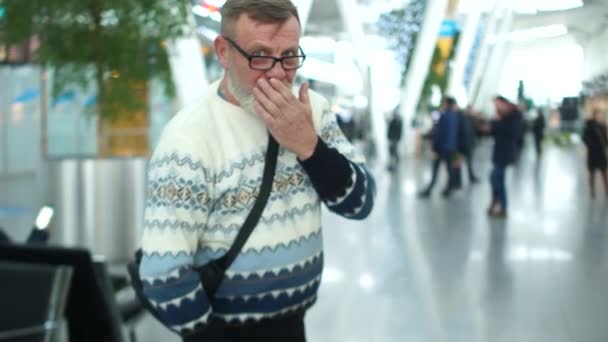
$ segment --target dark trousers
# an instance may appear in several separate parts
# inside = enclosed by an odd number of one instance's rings
[[[453,161],[452,153],[442,154],[437,156],[433,163],[432,177],[430,183],[426,189],[426,192],[431,192],[437,180],[438,175],[439,171],[440,165],[443,161],[445,163],[446,169],[448,176],[448,182],[443,192],[448,192],[452,190],[455,186],[454,176]]]
[[[542,153],[542,144],[543,136],[538,134],[535,134],[534,136],[535,148],[537,156],[538,157],[540,157]]]
[[[492,190],[492,197],[493,203],[498,203],[504,211],[507,209],[507,195],[506,191],[505,180],[506,166],[494,165],[493,169],[491,173],[490,179]]]
[[[473,169],[473,157],[474,151],[472,150],[470,151],[464,155],[464,157],[466,160],[467,167],[469,179],[471,181],[475,180],[477,178]]]
[[[397,166],[399,162],[399,158],[398,147],[399,141],[393,140],[389,140],[389,161],[388,166],[389,168],[393,168]]]
[[[214,320],[207,329],[200,333],[183,338],[183,342],[248,342],[253,341],[276,342],[305,342],[304,312],[284,317],[264,320],[260,322],[244,325],[228,325],[218,320]]]

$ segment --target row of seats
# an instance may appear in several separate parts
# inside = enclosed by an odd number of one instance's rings
[[[10,244],[2,243],[0,247],[0,313],[0,341],[22,342],[55,341],[87,342],[110,341],[116,342],[135,341],[134,324],[145,312],[129,286],[125,286],[118,296],[113,282],[127,284],[126,278],[118,279],[109,275],[106,263],[102,260],[93,258],[87,249],[55,247],[44,245]],[[68,335],[61,337],[62,331]]]

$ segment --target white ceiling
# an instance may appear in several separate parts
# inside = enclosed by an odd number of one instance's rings
[[[608,29],[608,1],[604,0],[585,0],[583,7],[563,11],[547,12],[540,12],[536,14],[521,14],[516,16],[514,22],[513,30],[519,30],[548,25],[562,24],[568,27],[569,31],[575,35],[584,36],[592,36],[604,32]]]

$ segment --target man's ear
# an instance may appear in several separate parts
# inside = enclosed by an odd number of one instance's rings
[[[223,67],[225,70],[228,66],[228,43],[222,36],[218,36],[214,41],[214,46],[216,54],[216,55],[220,63]]]

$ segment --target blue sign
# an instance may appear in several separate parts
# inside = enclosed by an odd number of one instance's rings
[[[74,99],[75,95],[74,91],[72,91],[71,90],[63,93],[58,97],[55,99],[52,105],[53,107],[57,105],[62,103],[71,101]]]
[[[442,37],[454,37],[456,34],[459,28],[458,27],[458,23],[454,20],[443,20],[441,26],[439,36]]]
[[[28,89],[14,99],[13,102],[19,102],[24,103],[35,99],[40,95],[40,91],[37,89]]]
[[[4,8],[0,6],[0,18],[1,18],[3,17],[5,13],[5,9]]]

